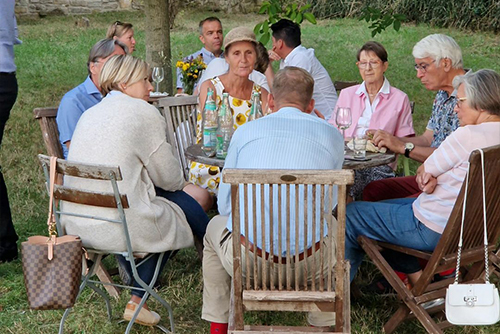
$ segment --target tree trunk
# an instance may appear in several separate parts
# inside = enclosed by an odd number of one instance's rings
[[[171,94],[173,93],[170,37],[168,3],[169,0],[144,0],[146,19],[146,60],[152,67],[157,66],[162,66],[165,72],[164,79],[160,84],[160,91],[165,91]]]

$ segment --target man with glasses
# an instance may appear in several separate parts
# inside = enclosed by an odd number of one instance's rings
[[[213,59],[220,58],[224,56],[222,49],[223,37],[223,33],[221,21],[216,17],[207,17],[199,23],[199,40],[203,43],[203,47],[198,51],[186,57],[187,58],[195,58],[202,54],[204,63],[208,65]],[[178,67],[177,72],[177,93],[183,93],[182,72]]]
[[[99,89],[99,75],[104,64],[112,55],[123,55],[127,53],[127,48],[122,42],[110,38],[98,41],[92,48],[90,52],[87,64],[88,70],[88,77],[83,83],[66,93],[63,97],[60,104],[56,118],[59,132],[59,139],[63,149],[64,156],[66,159],[69,150],[71,139],[77,123],[82,114],[88,109],[99,103],[102,99],[102,95]]]
[[[457,101],[456,92],[453,88],[452,82],[456,76],[466,74],[463,66],[462,53],[460,48],[453,38],[442,34],[434,34],[426,37],[416,44],[413,49],[413,55],[415,59],[415,68],[417,76],[428,90],[437,91],[432,110],[431,116],[425,131],[422,135],[414,137],[396,137],[380,129],[374,133],[373,142],[379,147],[386,147],[392,151],[420,162],[425,161],[447,136],[459,127],[458,119],[454,110]],[[363,192],[363,201],[376,201],[395,198],[414,197],[421,193],[414,176],[408,176],[381,180],[370,183]]]
[[[307,49],[301,45],[301,31],[299,25],[287,19],[282,19],[271,26],[273,47],[269,54],[270,60],[281,60],[280,65],[280,69],[289,66],[293,66],[301,68],[307,71],[314,78],[314,85],[313,98],[315,101],[315,109],[327,120],[330,118],[337,101],[337,96],[335,88],[329,74],[316,57],[313,48]]]

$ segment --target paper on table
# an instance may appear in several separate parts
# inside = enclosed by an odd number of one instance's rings
[[[366,150],[367,152],[380,153],[386,153],[387,149],[388,148],[383,147],[379,149],[378,147],[374,145],[372,141],[370,139],[367,141]],[[347,144],[348,148],[351,150],[355,149],[354,148],[353,139],[351,139]]]

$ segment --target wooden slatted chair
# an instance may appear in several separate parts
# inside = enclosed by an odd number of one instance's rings
[[[233,288],[230,333],[292,333],[318,332],[319,328],[311,327],[258,326],[245,326],[243,319],[243,311],[265,310],[278,311],[295,311],[308,312],[313,311],[336,312],[335,332],[350,333],[349,264],[344,258],[346,186],[354,181],[353,172],[349,170],[280,170],[224,169],[223,180],[231,185],[233,236],[245,235],[246,237],[233,237]],[[338,224],[335,223],[331,212],[334,199],[334,186],[338,186]],[[328,248],[336,250],[336,256],[331,255],[335,252],[318,255],[312,249],[321,250],[321,245],[326,245],[325,235],[329,235]],[[319,279],[307,283],[307,273],[311,274],[317,272],[317,267],[320,274]],[[257,244],[266,245],[266,237],[270,240],[268,246],[255,249],[248,239],[252,239]],[[294,270],[295,264],[302,261],[304,270]],[[269,228],[265,229],[262,216],[269,220]],[[308,251],[295,252],[294,249],[304,249],[305,244],[309,245]],[[254,254],[252,263],[241,259],[249,259],[249,251]],[[243,276],[243,265],[248,273],[253,273],[253,279],[249,275]],[[263,239],[257,240],[257,228],[260,232]],[[299,237],[299,230],[305,231],[303,239]],[[291,195],[291,191],[301,196]],[[242,244],[244,248],[244,258],[242,254]],[[318,268],[328,268],[325,272]],[[268,264],[257,265],[263,261]],[[252,195],[247,195],[250,188]]]
[[[334,86],[338,94],[342,89],[347,88],[356,85],[360,84],[359,82],[353,81],[334,81]]]
[[[141,253],[135,253],[132,247],[124,209],[129,208],[127,196],[119,192],[117,181],[122,180],[122,175],[119,167],[75,163],[62,159],[57,159],[56,172],[61,175],[86,179],[109,184],[109,188],[113,192],[99,192],[82,189],[71,188],[63,185],[55,185],[54,192],[55,203],[68,202],[90,206],[117,209],[117,218],[100,217],[91,214],[87,215],[80,212],[69,211],[65,206],[54,203],[54,211],[58,230],[61,230],[61,216],[71,216],[85,219],[89,221],[103,221],[112,224],[118,224],[122,225],[124,235],[125,245],[123,250],[114,252],[92,248],[83,241],[89,259],[92,263],[87,273],[84,273],[80,287],[79,294],[88,286],[102,297],[106,303],[109,321],[112,317],[112,312],[110,302],[106,294],[96,285],[100,284],[116,286],[132,289],[132,286],[125,286],[112,283],[104,283],[100,280],[92,279],[103,257],[108,254],[112,254],[124,256],[131,266],[134,279],[142,288],[135,288],[146,292],[143,298],[127,327],[125,333],[129,333],[140,310],[149,296],[155,297],[168,311],[170,322],[170,332],[175,333],[172,310],[169,304],[154,291],[154,285],[158,276],[164,252],[158,258],[154,277],[149,285],[145,284],[138,275],[135,257],[144,257],[149,255]],[[47,182],[50,183],[50,157],[40,154],[39,157]],[[67,308],[60,322],[59,334],[63,334],[64,323],[71,309]],[[165,332],[169,332],[164,326],[156,326]],[[83,260],[84,264],[88,263],[84,256]]]
[[[196,143],[196,129],[197,115],[196,108],[198,105],[198,96],[184,96],[182,97],[166,97],[158,100],[158,107],[165,118],[167,125],[167,141],[175,150],[184,173],[185,179],[187,180],[190,166],[188,161],[184,155],[184,151],[190,146]]]
[[[41,130],[43,139],[48,155],[63,158],[63,151],[59,139],[59,134],[56,119],[58,108],[56,107],[48,107],[46,108],[35,108],[33,111],[34,117],[39,123]],[[108,271],[103,264],[100,264],[96,271],[99,278],[102,282],[111,283],[112,279]],[[120,290],[116,287],[107,285],[105,287],[108,293],[115,298],[119,298],[119,294]]]
[[[452,325],[448,321],[435,322],[430,315],[443,310],[444,304],[424,310],[422,303],[445,297],[447,286],[454,282],[454,277],[433,283],[431,282],[435,274],[456,267],[458,239],[459,237],[465,186],[464,182],[445,229],[434,251],[430,253],[376,241],[363,236],[358,238],[359,243],[397,293],[401,300],[399,308],[385,325],[383,329],[385,333],[391,333],[406,319],[416,317],[421,323],[428,333],[443,333],[441,330]],[[481,157],[479,151],[474,151],[469,158],[470,166],[470,177],[464,231],[460,273],[462,283],[477,283],[484,282],[484,253],[483,234],[477,232],[483,230],[483,217]],[[500,235],[500,206],[498,200],[500,196],[500,188],[497,183],[500,178],[500,145],[484,149],[485,161],[485,176],[488,225],[489,255],[492,265],[498,265],[498,258],[494,252]],[[383,249],[389,249],[414,256],[428,261],[422,275],[411,290],[407,289],[381,254]]]

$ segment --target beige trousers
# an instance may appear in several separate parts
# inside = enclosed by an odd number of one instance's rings
[[[232,234],[226,229],[227,217],[221,216],[216,216],[209,222],[204,240],[203,269],[203,279],[204,285],[203,296],[202,319],[212,322],[221,323],[228,323],[229,318],[230,298],[231,282],[233,271],[233,247]],[[335,325],[335,314],[330,312],[312,312],[308,314],[308,322],[314,326],[331,326]],[[243,245],[242,247],[242,262],[243,276],[246,276],[245,254]],[[328,245],[328,238],[325,238],[325,241],[321,248],[324,257],[329,250]],[[313,280],[312,274],[317,279],[321,273],[319,267],[316,273],[311,273],[308,270],[308,282]],[[303,270],[302,260],[295,266],[295,270]],[[312,256],[305,259],[311,263],[308,262],[308,268],[312,267]],[[251,266],[253,266],[253,253],[249,253],[249,259]],[[319,251],[314,256],[318,262],[320,253]],[[335,249],[332,250],[332,258],[335,259]],[[253,275],[253,267],[250,267],[250,275]],[[280,265],[275,265],[277,271]],[[277,281],[278,275],[274,275]],[[257,265],[261,265],[260,260]]]

